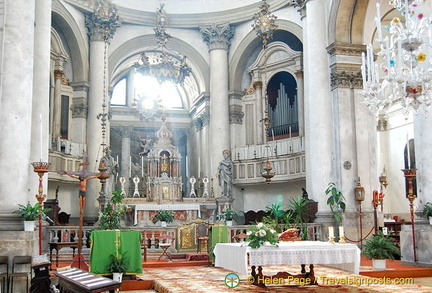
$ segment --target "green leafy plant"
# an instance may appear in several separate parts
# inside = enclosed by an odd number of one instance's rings
[[[168,223],[170,223],[174,221],[174,212],[170,210],[159,210],[154,216],[152,220],[153,223],[155,224],[160,221],[162,222],[164,221]]]
[[[217,217],[216,216],[217,220],[226,221],[231,221],[239,217],[239,213],[233,210],[229,209],[226,209],[220,213]]]
[[[332,213],[335,220],[338,225],[342,222],[342,216],[345,211],[346,206],[345,199],[341,191],[338,190],[335,184],[336,183],[330,182],[324,194],[329,195],[329,196],[327,200],[327,204],[330,208]]]
[[[52,209],[48,208],[42,208],[41,204],[38,202],[33,206],[29,203],[26,204],[28,205],[24,205],[18,204],[19,208],[18,210],[14,211],[13,212],[13,213],[18,214],[26,221],[32,221],[36,220],[41,215],[42,219],[46,219],[47,217],[46,212],[50,211]]]
[[[119,253],[118,255],[111,255],[111,261],[108,265],[107,267],[107,271],[110,273],[126,273],[129,263],[128,259],[125,256],[126,253],[122,254]]]
[[[297,198],[299,199],[292,198],[288,206],[288,210],[286,214],[285,214],[283,218],[288,225],[296,228],[300,229],[300,237],[304,240],[306,240],[308,236],[307,229],[307,225],[306,225],[308,214],[308,207],[309,201],[302,198]]]
[[[424,205],[422,213],[423,215],[423,216],[427,218],[432,217],[432,203],[430,202],[428,202]]]
[[[271,226],[272,227],[277,231],[282,233],[283,227],[282,228],[280,224],[283,222],[283,217],[285,213],[285,212],[282,208],[282,203],[278,202],[270,205],[266,206],[266,210],[267,216],[263,216],[263,222],[267,225]]]
[[[121,226],[121,219],[125,211],[123,205],[122,207],[122,202],[124,198],[120,189],[113,190],[111,199],[107,202],[103,211],[99,213],[99,229],[104,230],[110,230],[119,229]]]
[[[376,235],[366,240],[366,243],[362,247],[362,255],[370,259],[387,259],[394,260],[395,256],[399,256],[401,255],[399,247],[395,245],[394,240],[384,235],[382,231],[378,231]]]
[[[249,226],[247,233],[248,236],[246,240],[250,243],[248,245],[252,248],[258,248],[266,242],[268,242],[273,245],[277,245],[279,241],[278,240],[278,235],[276,231],[272,228],[262,223],[259,223],[256,225]]]

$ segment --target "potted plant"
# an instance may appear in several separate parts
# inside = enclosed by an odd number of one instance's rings
[[[327,200],[327,204],[330,208],[337,225],[339,226],[342,222],[342,216],[345,211],[346,206],[345,201],[345,199],[341,191],[338,190],[335,183],[331,182],[328,186],[324,194],[329,195],[329,196]]]
[[[263,221],[266,225],[270,225],[271,226],[278,232],[282,232],[283,228],[279,225],[282,221],[283,215],[284,217],[285,212],[282,208],[282,203],[278,202],[279,203],[274,203],[270,205],[266,206],[266,210],[267,216],[263,216]]]
[[[174,220],[174,212],[170,210],[159,210],[153,217],[152,222],[155,224],[160,221],[162,227],[166,227],[167,223],[172,223]]]
[[[122,278],[123,274],[127,272],[127,270],[129,263],[126,257],[125,256],[126,253],[122,254],[118,253],[118,255],[111,255],[111,262],[108,264],[107,269],[108,272],[113,274],[113,280],[120,282],[122,281]]]
[[[422,211],[423,215],[424,216],[429,219],[429,222],[431,226],[432,224],[432,204],[431,202],[427,202],[424,206]]]
[[[232,226],[232,221],[240,215],[235,211],[230,209],[225,209],[217,216],[217,220],[225,221],[227,226]]]
[[[124,198],[120,189],[115,190],[111,193],[113,194],[111,198],[106,204],[103,211],[99,213],[99,229],[104,230],[113,230],[121,228],[121,219],[125,211],[123,205],[122,207],[122,202]]]
[[[396,246],[393,239],[389,238],[382,233],[382,231],[378,231],[378,233],[372,237],[366,240],[366,243],[362,247],[362,255],[365,256],[373,261],[373,268],[379,270],[386,270],[386,259],[394,260],[396,256],[400,256],[400,250],[398,246]]]
[[[23,205],[19,204],[18,203],[19,209],[15,211],[13,211],[13,213],[18,214],[23,218],[24,222],[24,231],[34,231],[34,221],[39,218],[39,215],[43,219],[47,218],[46,212],[50,211],[52,209],[48,208],[43,208],[41,204],[38,201],[33,207],[28,201],[27,205]]]

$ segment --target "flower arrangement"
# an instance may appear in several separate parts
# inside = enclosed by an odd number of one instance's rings
[[[268,242],[273,245],[277,245],[279,241],[278,240],[278,236],[277,232],[273,229],[267,226],[262,223],[258,223],[257,225],[249,226],[247,234],[248,236],[246,240],[247,241],[249,242],[249,246],[253,248],[258,248],[266,242]]]

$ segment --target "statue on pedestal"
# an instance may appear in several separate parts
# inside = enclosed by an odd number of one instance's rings
[[[221,196],[226,197],[227,197],[231,196],[232,184],[232,173],[233,163],[231,159],[231,152],[228,150],[224,150],[223,153],[224,158],[220,163],[218,167],[219,184],[221,187]]]

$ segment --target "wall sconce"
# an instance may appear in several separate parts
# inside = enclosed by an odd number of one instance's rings
[[[262,178],[263,176],[266,180],[265,181],[266,183],[270,183],[272,178],[274,177],[275,173],[270,171],[272,170],[271,163],[267,160],[265,163],[265,164],[264,168],[263,168],[265,172],[262,173]]]

